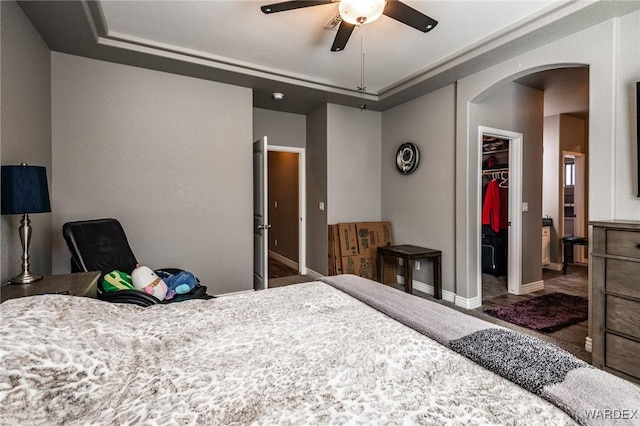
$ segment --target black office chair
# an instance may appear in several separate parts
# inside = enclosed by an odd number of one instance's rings
[[[119,270],[128,273],[132,272],[138,263],[129,245],[125,232],[118,220],[110,218],[70,222],[64,224],[62,230],[63,236],[71,254],[71,272],[92,271],[100,271],[101,274],[98,281],[98,299],[116,303],[129,303],[141,306],[148,306],[161,303],[169,303],[192,299],[210,299],[214,297],[206,294],[206,287],[199,285],[189,293],[177,295],[169,300],[161,301],[154,296],[138,290],[124,290],[113,292],[105,292],[101,286],[103,276],[115,270]],[[161,268],[170,273],[179,273],[181,269],[171,268]]]

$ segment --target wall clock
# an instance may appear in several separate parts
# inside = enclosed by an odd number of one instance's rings
[[[410,174],[416,170],[419,164],[419,152],[418,148],[415,144],[407,142],[400,145],[397,151],[396,161],[396,165],[399,172],[403,174]]]

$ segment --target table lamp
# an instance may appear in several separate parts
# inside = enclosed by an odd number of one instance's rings
[[[27,284],[40,280],[43,277],[29,271],[29,255],[28,250],[32,231],[28,214],[33,213],[51,212],[47,180],[45,167],[37,166],[28,166],[25,162],[20,165],[1,166],[1,215],[23,214],[19,231],[23,250],[22,259],[22,272],[9,280],[13,284]]]

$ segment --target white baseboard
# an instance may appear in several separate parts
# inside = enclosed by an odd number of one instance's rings
[[[271,250],[268,250],[268,256],[298,271],[299,267],[298,262],[296,262],[282,255]]]
[[[306,274],[304,275],[307,275],[317,280],[318,280],[324,277],[325,276],[309,268],[306,268]]]
[[[562,271],[563,267],[562,263],[555,263],[553,262],[543,266],[543,269],[547,269],[557,271]]]
[[[544,281],[540,280],[540,281],[528,283],[521,286],[521,289],[520,294],[526,294],[531,293],[537,291],[544,290]]]
[[[478,308],[482,306],[482,301],[480,296],[475,297],[471,298],[464,298],[456,295],[455,300],[455,305],[466,309],[473,309]]]
[[[432,285],[425,283],[419,281],[413,280],[412,284],[413,288],[421,292],[429,295],[434,296],[435,292],[434,288]],[[442,290],[442,300],[449,301],[447,302],[455,303],[457,296],[452,292],[446,290]],[[396,276],[397,283],[404,284],[404,277],[399,275]]]

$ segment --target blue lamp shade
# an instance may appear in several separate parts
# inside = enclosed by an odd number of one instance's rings
[[[51,211],[47,180],[45,167],[24,165],[13,165],[9,166],[1,166],[1,215],[40,213]]]

